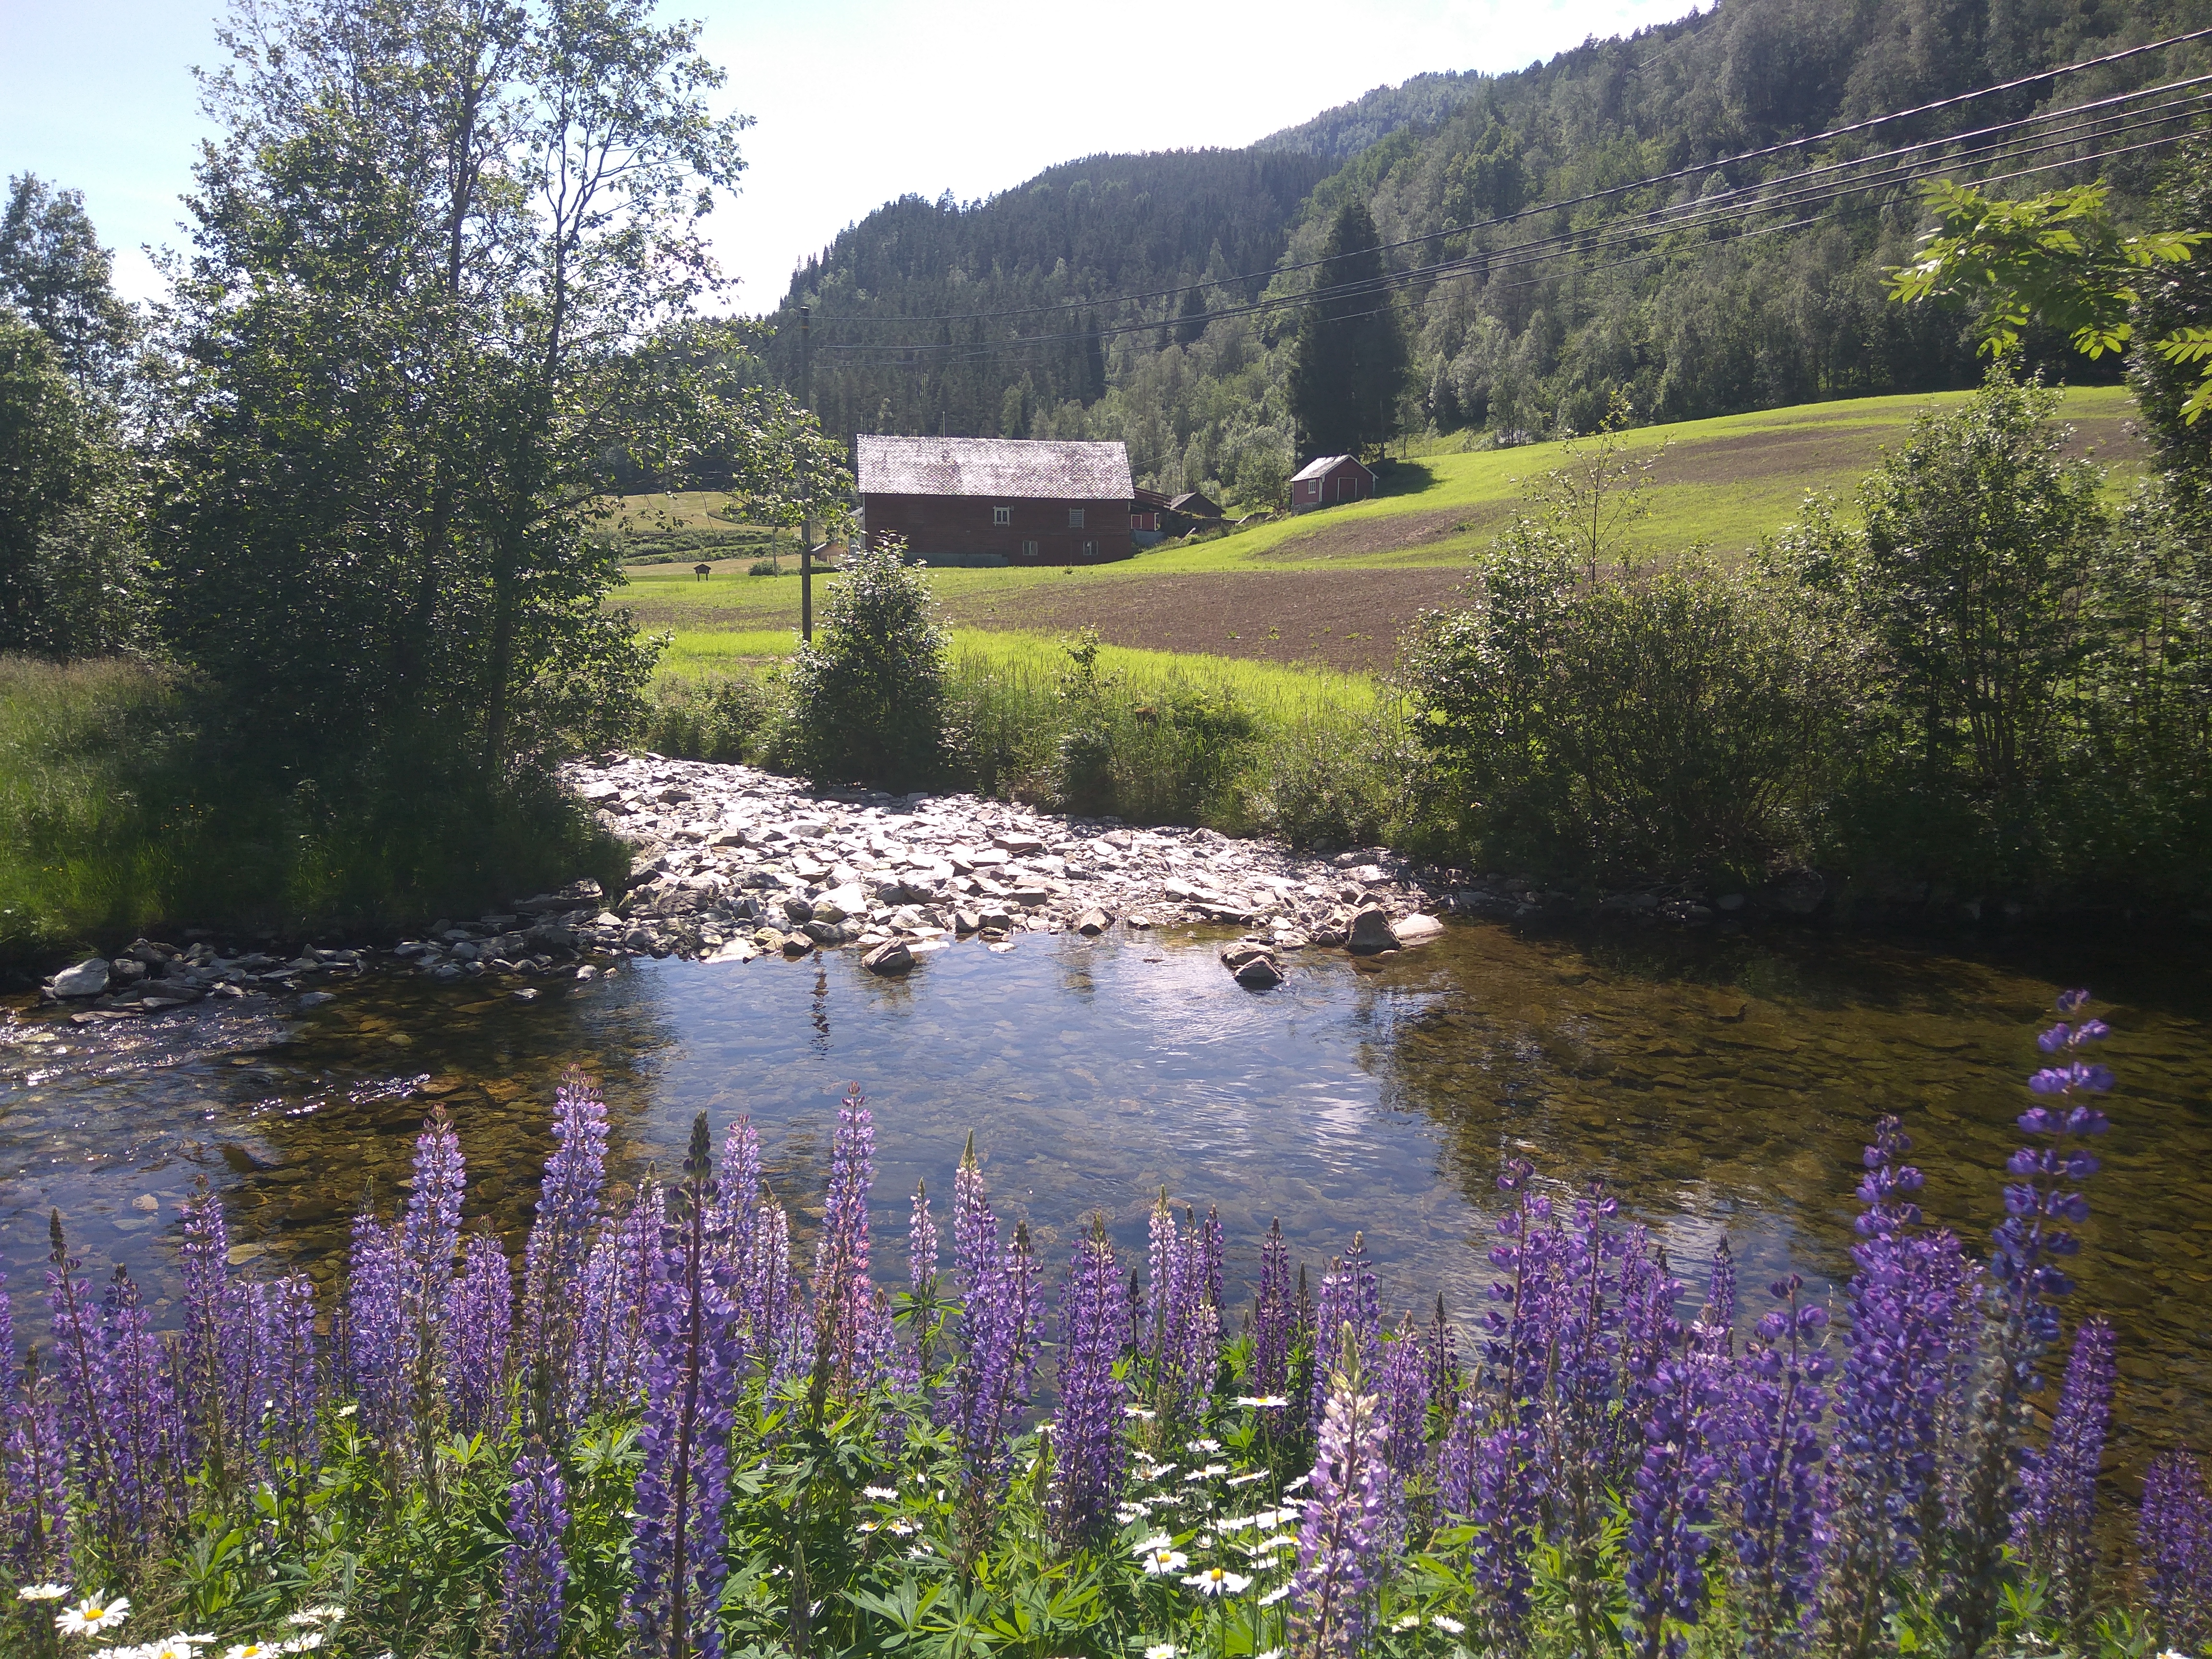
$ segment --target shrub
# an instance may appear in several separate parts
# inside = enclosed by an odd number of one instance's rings
[[[819,787],[859,781],[903,787],[927,781],[940,772],[948,637],[938,617],[925,571],[905,563],[902,544],[889,536],[854,550],[821,609],[815,642],[795,653],[790,672],[796,757],[802,771]]]
[[[746,574],[750,576],[774,576],[781,574],[779,562],[773,558],[756,560],[748,567]]]
[[[673,675],[665,677],[652,686],[646,720],[638,738],[643,747],[677,758],[724,763],[757,759],[770,746],[769,735],[783,713],[780,683],[742,675],[708,674],[696,679]]]
[[[1819,627],[1752,577],[1727,574],[1692,560],[1664,571],[1591,572],[1580,550],[1525,522],[1482,564],[1477,606],[1427,619],[1409,666],[1418,737],[1445,791],[1439,800],[1465,844],[1487,859],[1587,875],[1680,873],[1702,868],[1749,870],[1809,849],[1839,702]]]

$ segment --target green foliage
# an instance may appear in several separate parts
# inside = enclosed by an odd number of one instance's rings
[[[799,769],[819,786],[841,786],[858,781],[908,787],[933,778],[940,768],[947,634],[939,621],[925,570],[905,562],[903,544],[886,536],[853,550],[816,617],[816,641],[795,652],[789,668],[795,754]]]
[[[1329,295],[1310,303],[1299,315],[1288,398],[1302,452],[1307,455],[1370,453],[1397,431],[1399,397],[1407,374],[1407,346],[1395,305],[1375,288],[1385,268],[1376,225],[1364,201],[1354,198],[1338,210],[1322,247],[1316,288],[1358,285],[1351,293]]]
[[[615,553],[590,536],[625,469],[673,479],[705,468],[735,476],[759,519],[780,521],[842,486],[842,461],[786,397],[760,388],[746,325],[689,317],[719,279],[696,229],[717,187],[736,178],[738,117],[711,114],[705,100],[721,73],[698,54],[696,27],[655,27],[627,0],[552,0],[519,8],[439,7],[399,17],[362,5],[258,10],[226,37],[234,61],[209,82],[219,135],[198,166],[194,258],[177,285],[175,341],[184,360],[162,455],[152,545],[162,633],[180,658],[218,681],[278,744],[305,754],[441,744],[494,775],[517,754],[555,753],[633,724],[651,655],[602,600],[619,576]]]
[[[2183,263],[2212,232],[2170,230],[2124,236],[2108,211],[2109,187],[2102,183],[2072,186],[2014,201],[1990,198],[1976,188],[1938,179],[1923,186],[1923,197],[1938,220],[1912,264],[1887,271],[1892,297],[1902,302],[1980,303],[1978,326],[1983,352],[1998,357],[2016,352],[2030,321],[2039,319],[2063,331],[2075,349],[2093,360],[2125,347],[2133,333],[2130,315],[2141,276],[2160,265]]]
[[[787,714],[781,683],[748,676],[708,673],[695,678],[671,674],[657,678],[649,693],[646,719],[635,741],[645,750],[674,757],[722,763],[757,762],[772,746],[775,732]]]
[[[1589,579],[1579,549],[1558,520],[1523,520],[1480,566],[1480,600],[1472,611],[1431,617],[1409,666],[1419,737],[1435,769],[1462,842],[1489,863],[1525,864],[1569,875],[1614,878],[1752,872],[1809,850],[1838,696],[1824,668],[1823,640],[1753,579],[1685,560],[1659,572],[1621,567]]]
[[[67,950],[118,947],[135,933],[196,922],[298,933],[418,922],[441,911],[463,915],[588,873],[613,879],[627,858],[544,774],[519,770],[492,784],[442,752],[386,751],[338,770],[316,771],[270,754],[240,729],[219,692],[190,676],[112,657],[65,664],[0,655],[0,973],[19,977]]]
[[[112,288],[112,256],[100,246],[80,191],[57,190],[27,172],[10,178],[5,210],[0,210],[0,309],[10,306],[52,342],[63,368],[80,392],[88,393],[118,392],[139,331],[138,319]]]

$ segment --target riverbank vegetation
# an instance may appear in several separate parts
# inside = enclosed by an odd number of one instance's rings
[[[2203,1639],[2212,1606],[2212,1493],[2186,1453],[2155,1460],[2134,1517],[2112,1514],[2100,1477],[2121,1355],[2112,1327],[2073,1305],[2063,1264],[2079,1249],[2113,1073],[2093,1057],[2110,1033],[2077,991],[2062,997],[1987,1259],[1919,1209],[1910,1139],[1894,1117],[1873,1126],[1848,1285],[1825,1300],[1794,1276],[1740,1289],[1724,1239],[1689,1280],[1604,1189],[1546,1191],[1518,1158],[1502,1164],[1489,1306],[1460,1310],[1378,1279],[1356,1234],[1317,1276],[1291,1261],[1277,1227],[1258,1241],[1251,1297],[1226,1280],[1222,1220],[1159,1200],[1137,1261],[1097,1218],[1054,1250],[1001,1218],[972,1146],[943,1193],[897,1200],[902,1250],[877,1224],[871,1109],[855,1095],[840,1110],[810,1272],[787,1195],[765,1182],[754,1127],[697,1118],[680,1172],[611,1188],[606,1110],[580,1072],[561,1086],[536,1216],[517,1259],[496,1233],[462,1230],[468,1176],[453,1126],[434,1109],[397,1213],[363,1207],[326,1334],[305,1276],[258,1279],[234,1267],[221,1203],[205,1194],[186,1207],[182,1330],[159,1335],[134,1283],[88,1284],[57,1217],[43,1304],[53,1338],[6,1376],[4,1613],[20,1651],[155,1651],[173,1627],[195,1649],[289,1642],[344,1657],[806,1652],[1431,1659],[1492,1653],[1618,1656],[2063,1651],[2125,1659]]]

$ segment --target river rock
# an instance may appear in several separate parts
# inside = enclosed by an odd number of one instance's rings
[[[95,996],[106,991],[110,984],[110,964],[106,959],[93,957],[57,973],[49,983],[50,991],[57,999],[72,999]]]
[[[972,933],[979,931],[982,925],[981,915],[977,911],[969,908],[958,908],[954,911],[953,921],[956,932],[962,934]]]
[[[1421,913],[1399,919],[1390,925],[1390,931],[1401,948],[1426,942],[1441,935],[1444,931],[1444,925],[1437,918]]]
[[[1233,974],[1252,961],[1269,955],[1267,945],[1250,940],[1238,940],[1222,945],[1218,952],[1219,959]]]
[[[870,971],[884,976],[906,973],[915,965],[915,957],[908,942],[902,939],[893,939],[868,951],[862,958],[862,965]]]
[[[1820,908],[1826,895],[1826,880],[1818,872],[1808,869],[1785,871],[1768,884],[1761,895],[1767,904],[1784,914],[1800,917],[1811,915]]]
[[[812,919],[821,922],[840,923],[850,917],[865,915],[868,907],[868,896],[857,884],[848,884],[834,888],[818,896],[813,902]]]
[[[1261,952],[1236,969],[1235,977],[1239,984],[1249,989],[1261,990],[1272,988],[1282,983],[1284,976],[1272,956]]]
[[[1379,906],[1370,904],[1361,908],[1352,915],[1346,931],[1346,946],[1354,954],[1370,955],[1400,947],[1388,913]]]
[[[301,994],[296,1000],[296,1006],[303,1010],[314,1008],[337,1000],[333,994],[319,991],[311,991]]]
[[[1109,920],[1103,911],[1094,907],[1084,912],[1075,923],[1076,931],[1085,937],[1097,937],[1104,933],[1109,926]]]

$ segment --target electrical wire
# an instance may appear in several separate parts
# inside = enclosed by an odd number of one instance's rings
[[[1809,135],[1462,225],[1443,227],[1420,235],[1380,245],[1376,251],[1385,252],[1559,211],[1787,153],[2057,79],[2066,75],[2106,66],[2147,53],[2212,37],[2212,28],[2203,28],[2108,53]],[[876,319],[846,317],[821,319],[837,323],[893,322],[906,324],[968,321],[1091,309],[1175,295],[1188,290],[1237,287],[1328,264],[1326,259],[1314,259],[1217,279],[1204,279],[1160,289],[1109,297],[994,310]],[[2020,125],[2076,112],[2069,109],[2021,118]]]
[[[1970,155],[1892,165],[1881,175],[1770,193],[1810,174],[1800,174],[1678,207],[1686,216],[1568,233],[1521,245],[1208,312],[1207,320],[1305,307],[1331,300],[1348,301],[1479,271],[1489,276],[1570,255],[1592,256],[1632,243],[1702,232],[1804,207],[1812,213],[1833,203],[1943,173],[1996,161],[2009,143],[1980,144]],[[927,353],[935,365],[973,361],[1010,349],[1115,337],[1172,325],[1172,319],[1157,319],[1087,330],[1021,336],[1002,340],[837,344],[829,349],[877,355],[839,359],[854,366],[908,366]],[[2058,149],[2071,149],[2186,120],[2212,100],[2201,94],[2142,111],[2124,112],[2058,131],[2075,133],[2093,125],[2106,127],[2091,140],[2039,134],[2046,143],[2003,159],[2019,160]],[[2159,147],[2187,135],[2179,132],[2117,149],[2102,147],[2051,163],[1985,178],[1984,185]],[[1847,166],[1867,167],[1929,146],[1916,145],[1869,155]],[[1807,216],[1753,234],[1761,234],[1805,228],[1816,221]],[[1628,261],[1601,262],[1592,270],[1606,269]]]

